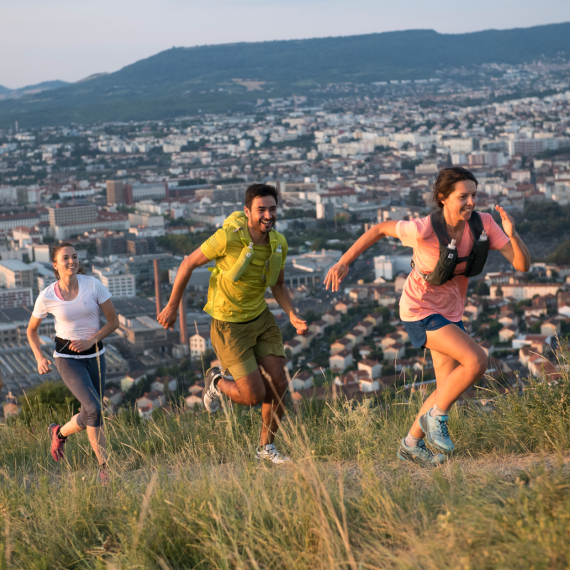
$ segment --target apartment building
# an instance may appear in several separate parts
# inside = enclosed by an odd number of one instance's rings
[[[32,288],[14,288],[12,289],[0,289],[0,309],[13,308],[24,306],[29,306],[33,305]]]
[[[114,297],[136,297],[136,279],[135,275],[131,274],[120,273],[115,271],[95,268],[93,268],[93,274],[109,291]]]
[[[10,289],[32,288],[34,291],[37,287],[37,269],[30,265],[24,263],[18,260],[5,260],[0,262],[0,286]]]

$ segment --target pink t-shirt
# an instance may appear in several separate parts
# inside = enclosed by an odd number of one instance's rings
[[[439,314],[453,322],[461,320],[464,310],[469,278],[459,275],[442,285],[432,285],[426,282],[417,271],[412,270],[405,283],[400,302],[400,318],[404,321],[416,321],[421,320],[433,314]],[[396,228],[397,234],[403,245],[413,248],[416,267],[423,273],[428,274],[434,269],[439,257],[439,243],[432,227],[430,217],[398,222]],[[488,213],[479,213],[490,241],[490,249],[499,250],[509,242],[509,238]],[[467,257],[472,250],[473,236],[466,222],[463,235],[458,245],[458,257]],[[464,272],[466,263],[462,262],[456,267],[456,273]]]

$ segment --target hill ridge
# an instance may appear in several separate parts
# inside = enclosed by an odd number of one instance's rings
[[[0,101],[0,125],[12,124],[15,119],[22,125],[59,123],[159,119],[195,113],[200,109],[213,112],[229,110],[239,104],[253,105],[258,97],[277,97],[308,93],[325,85],[345,83],[362,84],[391,80],[432,78],[444,69],[467,68],[492,63],[516,65],[542,59],[570,58],[570,22],[506,30],[488,30],[463,34],[443,34],[427,29],[394,31],[359,35],[260,42],[247,42],[171,48],[130,64],[114,72],[96,76],[91,79],[54,89],[39,100],[25,95],[16,100]],[[249,93],[232,80],[237,77],[250,78],[265,82],[262,90]]]

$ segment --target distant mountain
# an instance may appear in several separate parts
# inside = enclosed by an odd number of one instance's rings
[[[70,84],[60,80],[53,80],[44,82],[34,85],[32,85],[13,90],[0,86],[0,100],[19,98],[28,95],[32,95],[44,91],[60,88]]]
[[[344,37],[203,46],[188,48],[173,48],[109,74],[101,74],[83,81],[34,95],[0,101],[0,125],[11,124],[18,119],[20,126],[76,122],[143,120],[180,116],[201,110],[214,112],[251,104],[255,99],[305,93],[316,86],[342,82],[365,83],[394,79],[430,78],[440,69],[493,63],[518,64],[542,58],[552,58],[562,55],[570,60],[570,22],[522,29],[484,31],[466,34],[440,34],[431,30],[415,30]]]

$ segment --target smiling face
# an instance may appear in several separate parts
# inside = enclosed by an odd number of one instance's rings
[[[249,226],[254,230],[262,234],[267,234],[272,230],[276,220],[277,204],[273,196],[259,196],[254,198],[251,205],[251,210],[244,206],[244,211],[249,221]]]
[[[72,246],[67,246],[58,251],[56,259],[53,263],[53,266],[61,279],[64,276],[68,276],[77,274],[79,264],[76,251]]]
[[[477,201],[477,187],[476,183],[470,180],[466,180],[455,183],[453,192],[446,198],[441,197],[441,201],[447,213],[452,220],[460,220],[467,221],[470,219],[472,212],[475,208]]]

